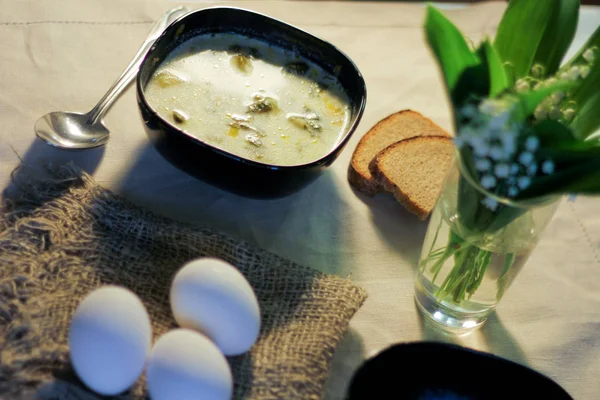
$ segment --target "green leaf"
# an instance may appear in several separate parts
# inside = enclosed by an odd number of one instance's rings
[[[569,48],[574,37],[578,21],[580,0],[555,0],[550,19],[536,53],[532,65],[539,64],[545,67],[546,76],[552,75],[558,70],[562,60]],[[547,5],[538,5],[538,7],[547,7]]]
[[[577,85],[572,92],[569,100],[575,102],[575,108],[576,112],[575,117],[568,125],[575,133],[578,138],[585,139],[595,132],[600,126],[600,62],[596,61],[590,71],[589,75],[583,80],[577,81]]]
[[[509,81],[501,59],[489,40],[485,39],[481,44],[477,52],[477,54],[489,75],[489,97],[495,97],[509,87]]]
[[[580,147],[584,142],[577,140],[574,135],[571,129],[559,122],[551,120],[545,120],[533,126],[534,131],[536,132],[536,136],[540,139],[541,148],[561,148],[563,149]]]
[[[583,58],[583,54],[586,50],[594,47],[600,49],[600,25],[581,48],[561,69],[562,70],[568,69],[573,65],[578,65],[586,62],[587,61]],[[599,53],[596,53],[596,58],[600,57]]]
[[[438,10],[428,4],[425,26],[425,32],[427,41],[440,67],[447,87],[450,93],[458,82],[460,76],[466,68],[479,64],[478,58],[469,48],[462,33]]]
[[[454,114],[456,119],[459,115],[457,110],[466,102],[470,100],[479,102],[481,98],[488,98],[490,91],[490,87],[489,74],[484,64],[479,64],[466,68],[460,76],[455,86],[450,92],[450,96],[455,110]]]
[[[600,194],[600,157],[596,154],[589,154],[588,157],[573,164],[567,167],[558,169],[551,175],[536,178],[528,188],[524,190],[519,194],[518,199],[525,199],[554,194],[567,194],[571,193],[592,194]]]
[[[529,0],[511,0],[506,10],[499,25],[494,45],[504,63],[511,86],[521,77],[528,76],[532,66],[538,55],[538,48],[544,48],[546,41],[544,37],[547,33],[548,29],[552,29],[551,23],[557,8],[560,4],[560,0],[533,1]]]
[[[600,127],[600,91],[592,94],[586,100],[584,104],[578,108],[576,116],[569,125],[579,138],[586,139],[590,138]],[[600,83],[596,83],[596,85],[600,85]]]
[[[555,172],[547,176],[539,176],[534,179],[531,186],[520,193],[519,199],[532,198],[553,194],[579,193],[594,194],[600,194],[600,140],[584,141],[575,138],[569,128],[555,121],[547,120],[535,126],[536,134],[540,139],[541,145],[536,154],[536,158],[540,163],[550,159],[555,165]]]

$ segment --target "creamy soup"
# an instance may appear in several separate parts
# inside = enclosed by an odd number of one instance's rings
[[[292,52],[259,40],[235,34],[199,35],[182,43],[156,70],[145,89],[146,100],[158,114],[187,133],[219,148],[242,157],[265,163],[279,165],[296,165],[308,163],[325,155],[336,145],[345,129],[349,119],[348,97],[337,80],[318,66]]]

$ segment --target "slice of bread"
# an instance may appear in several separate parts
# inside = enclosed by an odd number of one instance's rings
[[[369,169],[369,165],[379,152],[392,144],[401,140],[417,136],[446,136],[450,137],[450,135],[430,120],[419,113],[411,110],[404,110],[391,115],[380,121],[365,134],[358,144],[353,154],[349,168],[348,177],[350,184],[360,191],[367,195],[372,196],[381,191],[382,187],[373,177]]]
[[[371,171],[377,181],[411,212],[415,214],[422,220],[426,219],[435,206],[453,158],[454,146],[452,139],[446,136],[421,136],[403,140],[392,145],[381,151],[370,165]]]

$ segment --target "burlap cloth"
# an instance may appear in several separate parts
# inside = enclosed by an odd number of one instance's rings
[[[155,339],[168,330],[176,326],[169,309],[168,294],[171,279],[178,268],[188,260],[201,256],[219,257],[238,267],[254,288],[262,311],[262,330],[258,341],[248,354],[229,359],[234,377],[236,398],[263,399],[321,399],[330,361],[350,319],[365,300],[365,292],[345,279],[320,273],[226,236],[163,218],[136,206],[96,184],[88,175],[69,166],[51,169],[51,179],[15,179],[21,193],[16,201],[6,202],[0,219],[0,398],[83,399],[96,398],[74,376],[69,364],[67,337],[71,317],[79,301],[94,288],[107,284],[123,285],[137,293],[145,304],[151,317]],[[119,398],[144,398],[145,391],[143,377],[133,389]]]

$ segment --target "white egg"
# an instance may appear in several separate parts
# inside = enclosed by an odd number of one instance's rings
[[[183,266],[177,273],[172,284],[170,294],[171,308],[176,321],[182,327],[200,331],[213,340],[225,355],[238,355],[250,349],[257,339],[260,331],[260,312],[258,302],[250,285],[242,274],[235,268],[222,260],[211,258],[202,258],[190,262]]]
[[[142,302],[132,291],[116,286],[105,286],[90,293],[78,306],[72,320],[69,335],[70,358],[75,371],[84,384],[97,393],[104,395],[113,395],[121,393],[133,385],[142,373],[151,347],[151,328],[149,316]]]
[[[226,359],[214,343],[200,333],[186,329],[176,329],[165,334],[156,342],[149,359],[147,371],[147,384],[150,398],[154,400],[228,400],[232,397],[233,381],[231,371]]]

